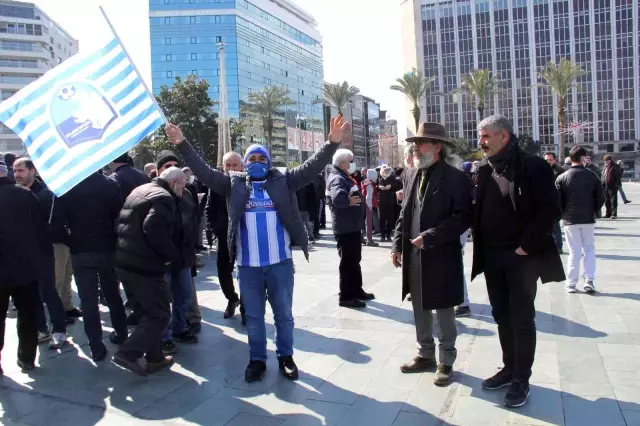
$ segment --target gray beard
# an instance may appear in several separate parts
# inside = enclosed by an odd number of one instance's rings
[[[416,168],[425,169],[431,167],[436,161],[435,155],[430,155],[432,156],[427,157],[423,154],[420,154],[420,156],[416,158],[415,156],[413,160],[414,166]]]

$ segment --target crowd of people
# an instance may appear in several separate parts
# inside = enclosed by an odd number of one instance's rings
[[[356,170],[352,151],[338,147],[350,126],[341,116],[331,119],[328,141],[302,165],[284,172],[272,166],[271,154],[262,144],[251,145],[242,156],[234,151],[223,156],[221,170],[208,166],[174,123],[166,125],[166,135],[177,151],[163,151],[140,172],[126,153],[108,164],[108,173],[97,171],[59,198],[39,178],[32,160],[8,155],[0,163],[0,315],[3,339],[6,312],[11,298],[18,313],[18,365],[25,370],[34,369],[38,343],[49,341],[50,349],[59,350],[67,341],[66,327],[81,317],[94,362],[106,359],[99,303],[108,307],[113,330],[108,339],[118,347],[112,358],[114,364],[145,377],[171,366],[179,344],[197,344],[202,321],[194,279],[198,272],[197,251],[216,245],[218,279],[227,303],[223,318],[233,318],[238,307],[248,335],[249,363],[244,373],[247,383],[261,380],[267,368],[265,312],[267,299],[274,314],[276,351],[282,376],[295,381],[300,374],[293,358],[294,320],[292,312],[294,273],[292,247],[299,247],[306,259],[326,222],[324,215],[328,206],[339,258],[339,307],[361,309],[376,296],[364,290],[361,267],[363,248],[390,242],[392,264],[401,270],[401,297],[411,300],[416,328],[417,356],[399,367],[404,374],[436,369],[434,384],[441,386],[450,382],[456,357],[456,317],[471,315],[463,264],[464,246],[470,238],[474,242],[472,279],[483,273],[502,348],[504,368],[483,382],[484,389],[509,388],[504,401],[509,408],[526,404],[536,344],[535,301],[537,282],[563,281],[561,219],[569,251],[566,291],[574,294],[580,277],[580,259],[584,259],[584,291],[595,293],[595,222],[604,204],[607,218],[617,218],[617,193],[621,191],[622,169],[606,155],[604,172],[595,171],[584,147],[572,147],[568,166],[559,166],[555,153],[546,153],[543,159],[520,150],[509,119],[495,114],[478,123],[479,144],[484,161],[459,163],[443,125],[423,122],[405,150],[403,166]],[[77,287],[80,307],[72,305],[72,276]],[[438,356],[434,339],[433,310],[437,318]],[[238,293],[234,281],[234,269],[237,273]]]

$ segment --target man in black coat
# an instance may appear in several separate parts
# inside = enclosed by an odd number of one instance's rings
[[[128,336],[125,312],[114,267],[114,258],[116,243],[115,222],[120,213],[123,201],[119,186],[115,181],[96,171],[58,199],[69,229],[69,243],[76,285],[80,299],[85,332],[88,338],[93,360],[97,362],[104,360],[108,352],[102,340],[102,328],[98,301],[101,288],[109,308],[111,321],[114,330],[109,337],[113,344],[122,344]]]
[[[604,158],[605,166],[602,175],[602,185],[604,186],[605,200],[605,218],[617,219],[618,197],[618,193],[622,183],[622,171],[620,166],[614,162],[611,155],[605,155]]]
[[[66,327],[66,317],[63,304],[55,286],[55,264],[53,246],[53,239],[54,229],[63,227],[63,222],[59,214],[61,210],[56,204],[54,194],[42,183],[35,179],[37,171],[32,161],[27,158],[19,158],[14,163],[14,178],[19,185],[32,191],[39,201],[42,220],[47,225],[45,231],[41,237],[41,243],[39,249],[41,254],[38,269],[40,291],[42,298],[48,309],[53,331],[53,336],[49,331],[43,306],[41,304],[38,314],[39,342],[51,340],[49,347],[56,350],[61,348],[67,342]]]
[[[133,190],[134,189],[139,186],[150,182],[150,179],[141,171],[131,166],[129,161],[131,157],[126,153],[109,163],[109,167],[112,172],[110,176],[112,178],[119,184],[123,199],[126,199]]]
[[[391,167],[385,165],[381,170],[380,177],[377,183],[378,188],[379,206],[381,241],[391,241],[392,233],[396,223],[396,213],[397,203],[396,192],[402,189],[402,184],[398,178],[393,174]]]
[[[235,290],[233,278],[233,272],[234,266],[231,261],[227,242],[228,224],[229,220],[228,215],[226,199],[214,191],[209,190],[208,199],[205,211],[209,225],[217,238],[216,243],[217,266],[218,280],[222,291],[228,302],[227,306],[223,315],[225,319],[233,317],[236,309],[241,304],[240,299]],[[242,172],[244,167],[242,158],[237,152],[229,152],[224,155],[222,164],[224,173],[227,173],[231,171]],[[243,325],[245,322],[244,311],[241,305],[240,309]]]
[[[176,221],[181,216],[175,198],[182,197],[187,178],[180,169],[172,166],[164,176],[135,189],[126,200],[117,222],[117,231],[118,239],[115,259],[118,276],[129,289],[137,300],[137,312],[140,317],[139,324],[114,356],[113,361],[120,366],[143,376],[169,366],[173,363],[172,357],[163,355],[162,340],[171,320],[170,295],[170,283],[165,279],[172,263],[179,259],[182,247],[176,247]]]
[[[316,193],[315,192],[314,183],[310,183],[296,192],[296,196],[298,204],[298,209],[300,213],[302,220],[306,226],[308,239],[311,243],[315,243],[313,221],[313,217],[317,215]]]
[[[550,165],[554,175],[554,179],[556,179],[567,170],[559,165],[557,161],[556,153],[551,151],[544,154],[544,158],[546,162]],[[559,221],[554,224],[553,235],[557,246],[560,253],[563,253],[563,245],[562,232]]]
[[[38,338],[37,321],[37,311],[42,304],[39,294],[38,283],[38,270],[40,254],[41,237],[45,232],[46,228],[37,198],[28,190],[17,185],[8,176],[8,167],[0,157],[0,220],[0,289],[0,352],[3,347],[6,316],[10,297],[14,301],[18,317],[17,325],[18,341],[18,365],[26,371],[35,368]]]
[[[564,281],[565,277],[560,257],[552,235],[553,226],[560,218],[559,196],[555,186],[553,171],[543,159],[528,154],[520,150],[510,121],[502,115],[494,115],[484,119],[478,126],[480,145],[487,162],[479,168],[474,214],[472,225],[474,246],[472,279],[484,272],[493,315],[497,324],[503,355],[504,368],[494,376],[482,382],[485,389],[496,389],[506,386],[510,386],[505,398],[505,406],[518,407],[525,404],[529,394],[529,380],[534,359],[536,340],[535,315],[535,299],[538,278],[544,283],[552,281]]]
[[[439,329],[439,363],[433,382],[440,387],[447,384],[452,376],[452,368],[457,355],[455,344],[457,333],[455,319],[455,307],[464,301],[463,272],[464,274],[460,237],[470,226],[472,211],[471,186],[465,173],[446,163],[451,154],[451,145],[443,125],[436,123],[422,123],[415,137],[407,138],[408,142],[414,143],[414,155],[417,167],[406,171],[405,180],[406,184],[403,208],[394,233],[392,249],[392,260],[395,267],[402,267],[402,299],[411,292],[419,353],[413,360],[401,366],[401,371],[405,373],[423,372],[436,366],[435,345],[433,337],[433,319],[432,310],[436,310]]]

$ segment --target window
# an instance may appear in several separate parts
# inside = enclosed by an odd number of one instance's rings
[[[197,44],[197,38],[195,37],[190,37],[190,43],[193,44]]]
[[[222,41],[222,37],[220,36],[216,36],[215,39],[216,43],[221,43]]]
[[[166,61],[172,61],[172,56],[171,54],[167,54],[165,58]]]
[[[164,0],[164,4],[170,4],[170,0]]]
[[[196,70],[192,70],[191,74],[194,76],[197,76],[198,75],[198,71]]]
[[[166,77],[168,78],[172,78],[173,76],[173,75],[172,71],[167,71],[166,73]]]
[[[171,24],[171,18],[169,17],[165,17],[165,25],[167,25]]]
[[[171,38],[165,38],[165,43],[166,45],[170,45],[171,43]]]
[[[190,21],[190,24],[195,24],[196,22],[196,18],[195,16],[191,16],[189,17]]]
[[[214,19],[214,23],[221,23],[222,19],[221,21],[221,16],[215,16]]]
[[[270,85],[271,83],[271,79],[264,77],[263,78],[263,82],[266,84]]]
[[[197,54],[198,53],[191,53],[191,60],[196,60],[198,59]]]
[[[250,72],[247,72],[247,76],[249,80],[250,78],[251,80],[252,76]]]
[[[285,71],[284,73],[286,78],[287,76],[288,78],[288,71]]]

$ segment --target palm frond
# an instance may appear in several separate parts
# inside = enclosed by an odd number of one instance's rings
[[[419,72],[415,67],[412,71],[405,73],[403,77],[396,79],[397,85],[390,86],[391,90],[397,91],[402,93],[409,98],[414,105],[420,105],[423,98],[427,92],[430,94],[438,95],[439,93],[431,90],[432,86],[435,81],[435,76],[425,77],[420,70]]]
[[[349,99],[361,92],[356,86],[350,86],[345,80],[341,83],[324,83],[324,96],[326,101],[337,109],[339,113],[342,113],[342,109]]]

